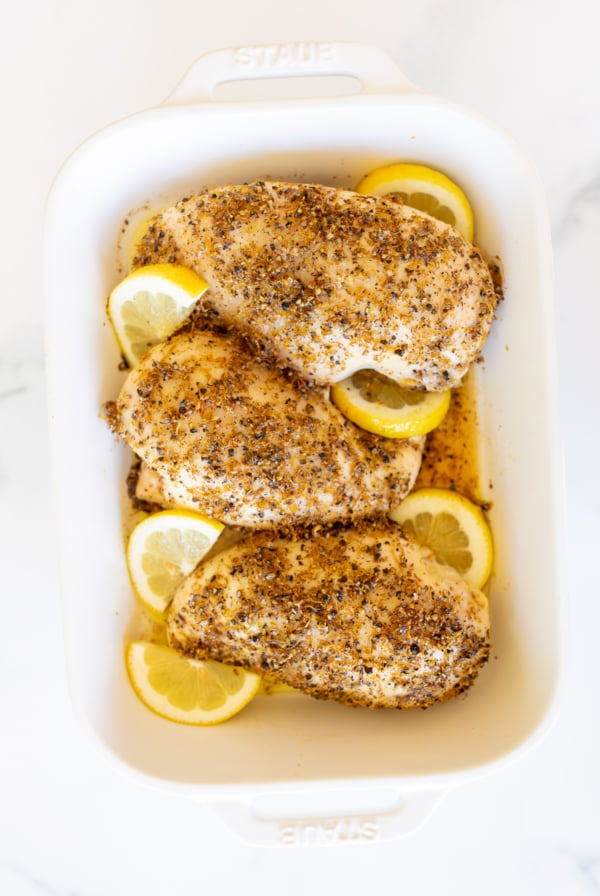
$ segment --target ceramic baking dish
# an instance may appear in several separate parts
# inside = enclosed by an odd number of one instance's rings
[[[104,129],[81,146],[59,172],[48,203],[45,239],[48,381],[69,668],[75,706],[96,740],[125,768],[157,786],[211,803],[244,835],[260,843],[350,842],[396,836],[419,824],[445,789],[517,756],[547,729],[558,689],[561,661],[561,468],[558,445],[551,256],[548,224],[539,180],[510,137],[477,113],[414,88],[383,53],[360,44],[312,44],[237,48],[200,57],[165,103]],[[165,722],[144,708],[130,689],[122,653],[134,602],[123,558],[122,519],[128,454],[99,418],[100,404],[116,395],[124,376],[104,309],[106,296],[122,274],[117,246],[123,221],[133,210],[161,207],[202,186],[267,177],[352,187],[372,167],[397,160],[419,161],[441,169],[462,185],[473,204],[477,242],[489,256],[501,256],[507,292],[488,342],[479,381],[483,485],[493,504],[490,515],[497,547],[491,589],[493,657],[468,696],[421,712],[357,710],[293,695],[258,698],[232,722],[213,728],[193,728]],[[296,98],[214,99],[216,87],[230,95],[256,78]]]

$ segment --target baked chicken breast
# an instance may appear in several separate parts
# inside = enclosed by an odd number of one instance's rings
[[[166,506],[190,508],[234,526],[262,528],[300,523],[352,520],[390,510],[411,490],[420,466],[425,438],[406,440],[384,439],[363,431],[345,419],[329,399],[328,389],[308,385],[306,381],[256,360],[242,338],[232,334],[187,330],[154,347],[128,376],[116,403],[107,405],[109,424],[151,469],[142,475],[158,492],[143,496]]]
[[[256,533],[200,565],[179,587],[168,614],[168,641],[175,648],[197,658],[207,658],[244,667],[322,699],[331,699],[354,706],[408,708],[425,707],[463,692],[472,684],[489,653],[489,611],[485,594],[467,585],[452,568],[439,564],[430,551],[405,536],[397,525],[384,518],[351,526],[341,525],[282,535],[266,532]]]
[[[480,253],[453,228],[390,197],[378,198],[323,186],[260,181],[242,186],[221,186],[187,198],[157,215],[143,238],[135,262],[136,266],[166,261],[181,263],[198,271],[211,286],[203,298],[227,325],[248,336],[264,353],[316,383],[331,384],[363,368],[375,369],[406,387],[439,391],[455,386],[481,353],[493,319],[497,298],[488,268]]]

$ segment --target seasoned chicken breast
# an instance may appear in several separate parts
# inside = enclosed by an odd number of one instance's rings
[[[466,584],[452,568],[440,565],[429,550],[408,539],[397,525],[385,519],[285,535],[258,532],[200,565],[179,587],[168,614],[168,640],[171,645],[196,658],[210,658],[265,674],[314,696],[356,706],[409,708],[426,706],[466,691],[489,656],[489,616],[487,598]]]
[[[363,368],[372,368],[406,386],[437,391],[456,385],[481,352],[493,319],[497,300],[490,274],[480,252],[449,226],[392,198],[377,198],[317,185],[258,182],[242,186],[224,186],[189,197],[155,217],[139,248],[135,265],[167,261],[181,263],[198,271],[212,287],[204,297],[226,324],[247,335],[270,356],[316,383],[331,384]]]
[[[142,462],[135,475],[135,486],[134,495],[137,501],[153,505],[158,505],[162,508],[167,509],[182,508],[197,509],[187,489],[180,487],[171,479],[166,479],[146,464]]]
[[[346,420],[329,399],[327,388],[308,386],[304,381],[256,360],[240,337],[207,331],[182,332],[152,349],[128,376],[116,403],[107,405],[109,424],[159,477],[152,487],[158,489],[158,503],[194,509],[234,526],[265,527],[302,522],[327,522],[343,518],[355,519],[387,510],[398,504],[414,483],[422,457],[424,438],[405,440],[384,439],[362,431]]]

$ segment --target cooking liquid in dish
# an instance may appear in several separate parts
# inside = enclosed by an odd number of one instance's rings
[[[481,492],[479,468],[479,435],[477,415],[477,396],[475,371],[472,369],[465,377],[459,387],[453,390],[449,409],[442,423],[427,436],[425,452],[414,490],[427,487],[454,489],[484,508],[487,504]]]

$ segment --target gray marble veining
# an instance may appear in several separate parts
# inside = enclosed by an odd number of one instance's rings
[[[553,238],[557,247],[570,240],[578,237],[581,227],[589,226],[596,229],[600,239],[600,170],[593,174],[569,196],[561,216],[553,228]]]

